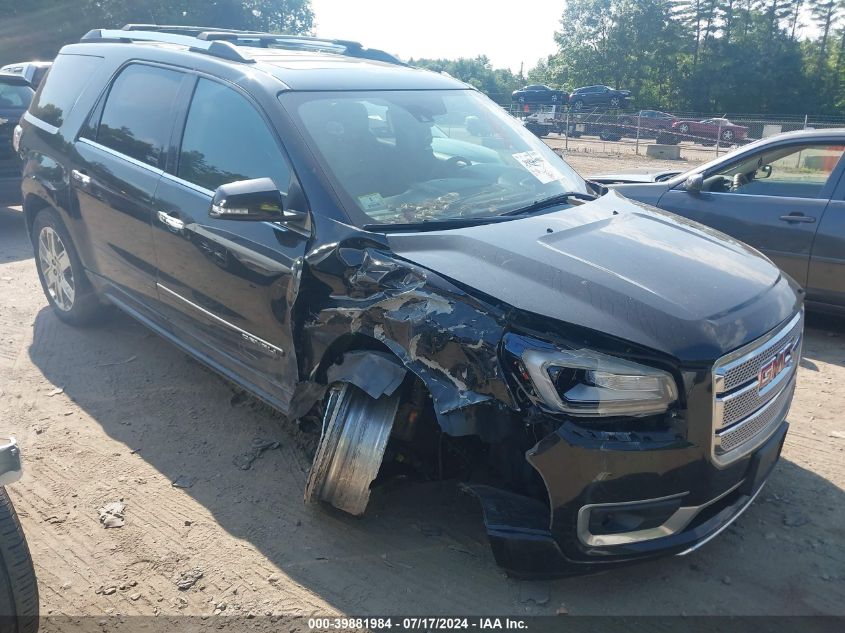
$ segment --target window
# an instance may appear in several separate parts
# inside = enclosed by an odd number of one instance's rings
[[[751,156],[711,176],[706,181],[714,185],[710,189],[749,195],[764,195],[784,197],[816,198],[820,195],[829,178],[842,156],[845,147],[821,144],[781,147]]]
[[[33,93],[32,89],[29,86],[0,83],[0,108],[19,109],[24,109],[29,106]]]
[[[267,177],[271,178],[282,193],[287,193],[290,177],[290,171],[287,163],[264,120],[248,100],[234,90],[216,82],[200,78],[196,89],[185,126],[177,175],[185,180],[210,190],[214,190],[221,185],[235,181]]]
[[[168,144],[173,120],[173,106],[183,75],[178,72],[140,64],[133,64],[124,69],[113,83],[104,106],[97,133],[97,142],[150,165],[158,167],[164,151]]]
[[[30,113],[44,122],[56,127],[60,127],[75,104],[77,100],[103,61],[100,57],[77,55],[62,54],[57,56],[45,80],[41,85],[33,100]]]
[[[403,91],[287,92],[279,97],[316,149],[319,159],[352,220],[361,224],[400,224],[469,217],[489,217],[528,206],[534,202],[567,191],[587,191],[584,181],[539,139],[485,97],[471,90],[407,90]]]

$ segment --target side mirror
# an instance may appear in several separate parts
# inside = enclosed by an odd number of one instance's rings
[[[699,174],[693,174],[688,177],[684,183],[684,190],[688,192],[694,193],[698,193],[702,191],[704,183],[704,179],[702,174],[698,173]]]
[[[297,212],[285,212],[283,202],[283,196],[271,178],[260,178],[229,183],[219,186],[213,197],[209,215],[214,218],[247,221],[279,221],[302,216]]]
[[[770,177],[772,173],[772,164],[767,164],[762,166],[757,170],[757,174],[755,174],[755,178],[760,179],[765,179]]]

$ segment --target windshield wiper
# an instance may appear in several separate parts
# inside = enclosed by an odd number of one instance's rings
[[[532,204],[499,214],[501,216],[509,216],[527,214],[552,206],[569,202],[570,199],[576,199],[586,201],[592,201],[597,199],[596,195],[588,193],[573,191],[558,194],[542,199],[534,201]]]
[[[505,221],[507,220],[501,215],[493,216],[467,217],[466,218],[458,217],[433,220],[423,220],[419,222],[403,223],[367,224],[361,228],[368,231],[379,232],[427,231],[468,227]]]

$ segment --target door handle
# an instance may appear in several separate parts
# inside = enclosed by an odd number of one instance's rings
[[[157,216],[160,222],[166,226],[170,230],[176,232],[184,230],[185,225],[184,221],[179,218],[177,214],[162,211],[158,211]]]
[[[72,179],[78,183],[83,186],[89,186],[91,182],[91,177],[79,170],[73,169],[71,172]]]
[[[798,212],[785,215],[781,215],[779,219],[786,222],[791,223],[816,223],[816,218],[811,216],[807,216],[799,212]]]

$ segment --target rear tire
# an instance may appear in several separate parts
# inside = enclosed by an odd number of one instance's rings
[[[14,508],[5,488],[0,488],[0,629],[5,633],[36,633],[39,627],[39,604],[37,582],[27,542]]]
[[[36,266],[45,295],[58,318],[72,325],[85,326],[100,322],[107,312],[107,307],[103,305],[89,280],[69,234],[59,215],[53,209],[45,208],[37,214],[33,223],[31,238],[34,250]]]

